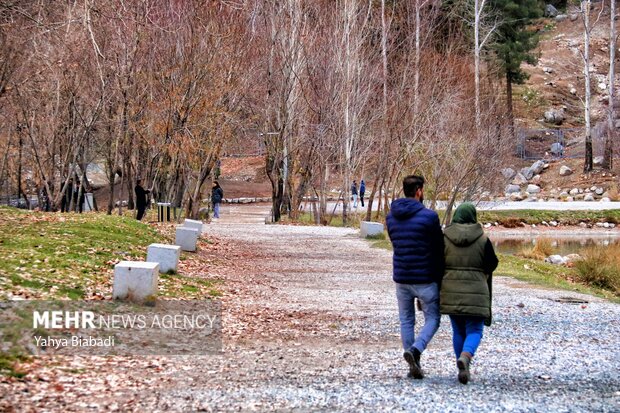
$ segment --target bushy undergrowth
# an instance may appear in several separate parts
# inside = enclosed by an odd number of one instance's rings
[[[583,259],[575,263],[575,267],[579,281],[591,285],[608,290],[620,296],[620,245],[613,245],[606,248],[591,247],[582,251],[581,255]]]
[[[543,260],[549,256],[554,254],[555,250],[550,240],[545,238],[541,238],[536,240],[536,242],[533,247],[526,247],[522,248],[520,252],[515,255],[517,255],[526,258],[541,260]]]

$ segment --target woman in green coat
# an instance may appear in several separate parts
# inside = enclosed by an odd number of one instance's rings
[[[450,316],[453,332],[453,346],[457,360],[458,380],[465,385],[470,380],[469,366],[480,343],[484,325],[490,325],[491,313],[492,272],[497,268],[498,260],[492,244],[477,221],[476,208],[470,203],[464,203],[458,207],[452,220],[452,224],[446,227],[444,232],[445,248],[445,272],[440,291],[440,312]]]

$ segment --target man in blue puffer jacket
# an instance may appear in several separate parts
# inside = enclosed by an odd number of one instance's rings
[[[439,302],[439,288],[443,274],[444,260],[444,244],[443,235],[437,213],[424,207],[423,202],[424,177],[412,175],[403,179],[403,187],[406,198],[397,199],[391,205],[391,210],[386,219],[388,233],[393,246],[393,279],[395,283],[401,329],[401,337],[404,349],[404,357],[409,365],[409,376],[420,380],[424,377],[420,363],[420,356],[438,329],[440,321]],[[421,305],[425,322],[416,339],[415,334],[415,301],[416,297]]]

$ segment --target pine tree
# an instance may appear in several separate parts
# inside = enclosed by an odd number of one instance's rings
[[[531,64],[536,64],[538,58],[533,52],[539,42],[536,32],[528,28],[533,19],[543,16],[543,11],[538,0],[491,0],[490,5],[501,23],[496,32],[496,42],[493,47],[502,69],[501,73],[505,76],[506,84],[507,106],[511,130],[514,136],[513,95],[512,84],[523,84],[529,77],[521,68],[522,61]]]

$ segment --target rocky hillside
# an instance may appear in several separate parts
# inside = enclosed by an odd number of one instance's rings
[[[582,51],[584,42],[583,23],[577,6],[569,6],[565,13],[559,12],[553,17],[549,16],[538,23],[537,28],[541,34],[538,50],[539,60],[537,66],[523,65],[530,77],[526,84],[516,88],[515,111],[518,126],[529,128],[561,127],[568,128],[584,126],[584,110],[582,101],[584,97],[584,84]],[[604,2],[606,8],[601,12],[601,2],[593,3],[592,17],[596,18],[600,13],[600,19],[593,29],[591,36],[591,49],[592,61],[590,70],[592,77],[592,112],[593,124],[604,118],[608,105],[607,87],[608,83],[609,55],[608,41],[609,19],[608,2]],[[549,114],[545,117],[545,112],[553,111],[553,115]]]
[[[574,201],[607,202],[620,200],[617,173],[595,169],[592,173],[585,175],[580,173],[584,162],[580,159],[565,159],[561,160],[539,160],[517,170],[513,168],[505,168],[502,173],[507,183],[505,190],[505,198],[514,201]],[[599,164],[603,159],[595,157],[595,164]]]

